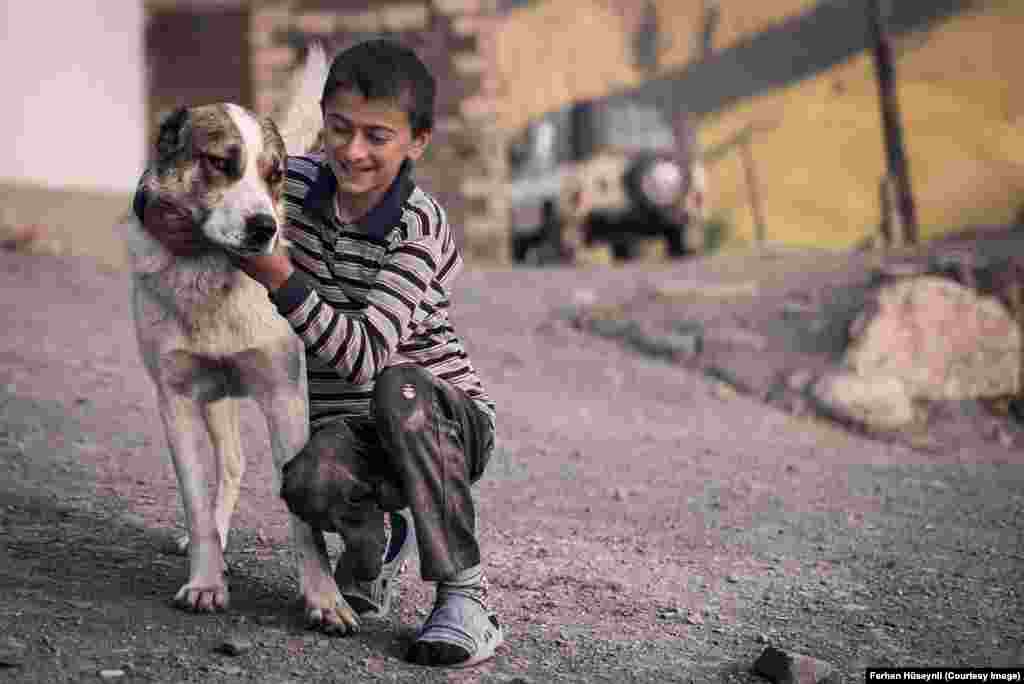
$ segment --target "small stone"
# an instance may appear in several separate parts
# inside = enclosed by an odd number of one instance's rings
[[[609,318],[595,318],[590,321],[590,327],[593,332],[603,337],[620,338],[629,336],[635,333],[637,325],[634,321]]]
[[[125,671],[121,669],[103,669],[98,673],[101,679],[108,680],[112,680],[121,678],[125,676]]]
[[[245,653],[253,648],[253,642],[242,638],[232,637],[226,639],[215,648],[216,652],[231,656],[237,656]]]
[[[243,674],[244,670],[239,666],[228,664],[216,664],[208,667],[210,671],[230,676],[237,676]]]
[[[705,336],[708,341],[725,346],[747,348],[756,351],[764,351],[768,346],[768,340],[763,336],[753,331],[737,327],[724,327],[710,329]]]
[[[733,574],[730,574],[726,576],[726,580],[728,583],[732,583],[734,584],[739,582],[740,581],[739,577]]]
[[[762,652],[753,665],[753,671],[777,684],[838,684],[839,680],[838,674],[831,665],[823,661],[798,653],[791,653],[769,646]]]
[[[702,337],[698,334],[665,333],[659,334],[649,334],[638,328],[628,331],[630,343],[641,352],[654,356],[669,357],[685,357],[694,356],[700,353],[702,348]]]
[[[810,370],[804,369],[799,369],[787,374],[785,382],[788,389],[798,393],[802,393],[811,385],[815,378],[814,374]]]
[[[715,398],[724,401],[734,399],[738,394],[734,386],[724,381],[716,381],[712,386],[712,393]]]

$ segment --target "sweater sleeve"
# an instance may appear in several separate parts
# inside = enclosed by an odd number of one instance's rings
[[[270,294],[271,300],[304,342],[306,349],[352,384],[364,384],[375,378],[403,339],[407,338],[411,329],[410,322],[424,298],[429,285],[436,277],[440,266],[440,245],[435,237],[423,237],[415,240],[399,241],[388,249],[376,278],[370,284],[365,305],[359,311],[341,310],[325,301],[314,288],[309,275],[297,269],[284,285]]]

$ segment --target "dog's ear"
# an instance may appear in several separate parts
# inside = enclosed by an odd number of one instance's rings
[[[285,143],[279,129],[273,119],[269,117],[263,117],[260,121],[264,140],[264,144],[267,149],[272,149],[278,151],[283,158],[286,154]]]
[[[189,111],[187,107],[179,107],[164,118],[161,123],[156,143],[156,159],[158,163],[164,163],[176,157],[184,147],[186,142],[186,131],[189,121]]]

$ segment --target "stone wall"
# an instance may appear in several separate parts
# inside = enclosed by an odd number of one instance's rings
[[[432,144],[417,167],[416,180],[443,203],[469,262],[503,262],[508,260],[507,212],[503,189],[505,176],[503,139],[496,122],[498,90],[494,56],[494,33],[497,23],[497,0],[402,0],[387,3],[364,0],[263,0],[251,3],[248,41],[251,51],[252,107],[262,114],[279,114],[285,103],[290,74],[303,58],[306,45],[315,40],[324,43],[330,56],[360,41],[377,37],[394,37],[415,50],[437,79],[438,90],[436,127]]]
[[[182,7],[175,3],[150,1],[148,7],[145,35],[145,47],[148,65],[148,82],[147,86],[148,116],[147,142],[151,144],[155,137],[156,127],[165,114],[177,107],[229,100],[250,107],[253,101],[253,91],[249,76],[251,54],[248,43],[249,10],[242,6],[224,5],[199,5]]]

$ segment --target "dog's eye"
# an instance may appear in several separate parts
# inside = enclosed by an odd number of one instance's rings
[[[222,173],[228,173],[230,163],[229,159],[212,155],[206,155],[206,161],[211,167]]]

